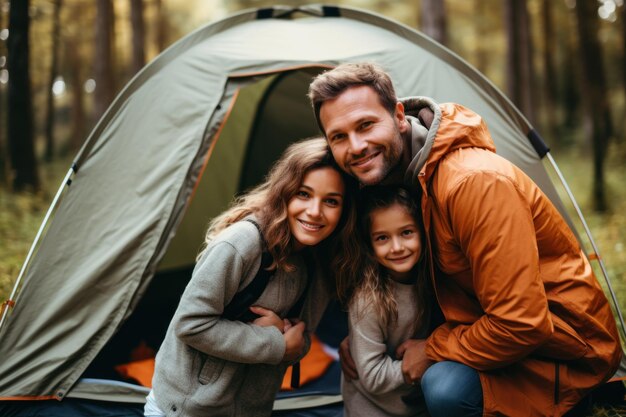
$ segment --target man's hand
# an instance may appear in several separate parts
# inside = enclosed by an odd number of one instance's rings
[[[286,346],[283,362],[292,362],[301,357],[305,347],[305,339],[304,337],[305,323],[301,321],[287,329],[283,335]]]
[[[426,357],[425,350],[426,340],[420,339],[409,339],[404,342],[397,348],[396,352],[397,358],[402,360],[402,365],[401,367],[405,382],[408,384],[414,384],[419,383],[424,373],[435,362]]]
[[[349,380],[354,380],[358,379],[358,374],[356,369],[356,365],[351,355],[349,347],[349,338],[347,337],[340,343],[339,350],[340,363],[344,376]]]
[[[252,306],[248,309],[254,313],[261,316],[257,318],[251,323],[263,327],[268,327],[273,326],[279,329],[281,333],[285,333],[285,321],[279,317],[276,313],[271,310],[258,306]]]

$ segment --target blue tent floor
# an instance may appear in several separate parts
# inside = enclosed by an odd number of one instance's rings
[[[34,401],[18,402],[0,405],[0,415],[4,417],[139,417],[143,416],[143,405],[137,404],[128,404],[76,399],[67,399],[61,402],[57,401]],[[320,407],[297,410],[287,410],[273,413],[272,415],[278,417],[343,417],[343,407],[341,403]]]
[[[51,400],[43,401],[10,401],[0,402],[0,416],[5,417],[130,417],[143,416],[143,404],[120,403],[67,398],[62,401]],[[327,371],[321,378],[306,385],[295,391],[287,391],[279,393],[277,398],[290,398],[311,395],[336,395],[340,393],[339,383],[341,370],[338,362],[333,362]],[[343,403],[329,405],[310,408],[276,411],[272,415],[276,417],[343,417]]]

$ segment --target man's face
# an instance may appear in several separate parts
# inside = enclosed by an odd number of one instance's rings
[[[408,124],[405,119],[403,105],[397,102],[393,116],[382,105],[376,92],[370,86],[356,86],[346,90],[336,98],[323,103],[320,110],[320,119],[333,155],[339,166],[349,174],[355,177],[364,185],[373,185],[383,182],[401,163],[405,147],[402,135],[408,130]]]

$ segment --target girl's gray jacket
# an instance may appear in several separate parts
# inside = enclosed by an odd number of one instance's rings
[[[264,327],[242,322],[223,319],[221,313],[230,300],[254,278],[261,263],[262,243],[258,230],[251,222],[241,221],[225,229],[211,242],[194,269],[192,277],[181,299],[156,358],[153,388],[157,404],[167,416],[267,416],[271,414],[274,398],[280,387],[284,373],[289,364],[282,363],[285,347],[283,336],[276,327]],[[255,305],[271,309],[283,318],[306,288],[307,268],[301,255],[295,254],[288,260],[297,267],[294,272],[276,271]],[[324,281],[316,271],[305,300],[301,316],[310,332],[316,327],[327,304],[329,293]]]

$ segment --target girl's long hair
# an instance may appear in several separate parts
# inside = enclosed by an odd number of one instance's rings
[[[421,242],[422,252],[415,268],[416,276],[414,287],[417,303],[417,314],[415,320],[416,325],[415,332],[428,326],[430,306],[430,277],[428,265],[428,251],[419,204],[419,195],[402,186],[371,186],[362,189],[359,197],[359,229],[361,236],[361,280],[355,287],[351,299],[358,298],[364,301],[361,306],[365,307],[372,306],[377,315],[381,317],[381,324],[386,327],[396,322],[398,317],[398,306],[394,296],[388,271],[377,262],[371,242],[371,213],[378,209],[389,208],[396,203],[407,210],[417,225]]]
[[[292,271],[295,267],[288,263],[288,257],[293,252],[294,242],[288,223],[287,204],[299,189],[306,174],[311,170],[328,167],[336,170],[341,176],[345,190],[341,218],[336,228],[330,236],[314,248],[314,255],[323,269],[324,277],[333,278],[338,282],[344,281],[354,273],[354,265],[346,260],[358,253],[358,244],[356,238],[356,222],[355,201],[357,189],[356,181],[344,173],[336,164],[324,138],[311,138],[294,143],[288,147],[266,176],[264,182],[235,198],[228,209],[210,222],[206,235],[203,249],[198,256],[199,259],[212,239],[225,228],[251,215],[255,216],[260,226],[269,251],[274,261],[270,268]]]

